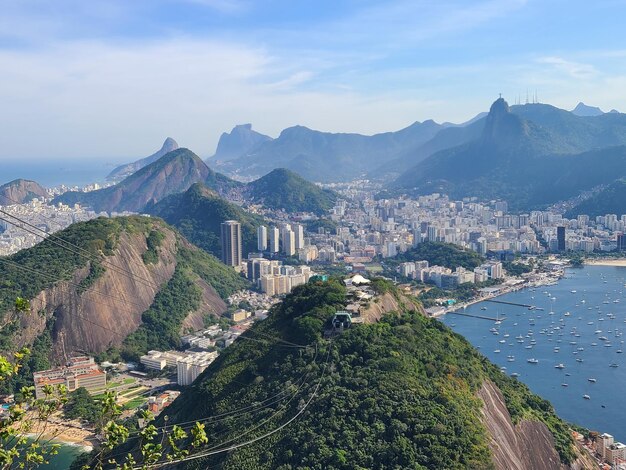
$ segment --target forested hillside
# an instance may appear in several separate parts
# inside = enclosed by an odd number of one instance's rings
[[[102,218],[75,224],[31,248],[0,260],[0,313],[4,327],[0,348],[5,354],[28,345],[33,351],[19,377],[2,385],[5,391],[15,390],[32,380],[32,371],[65,362],[70,355],[77,353],[121,355],[130,360],[152,348],[178,346],[183,320],[202,327],[206,315],[219,315],[227,309],[223,299],[248,284],[234,270],[191,244],[160,219],[133,216],[110,219]],[[28,301],[28,309],[18,315],[14,310],[17,297]]]
[[[204,449],[191,449],[191,454],[210,455],[176,465],[185,468],[250,469],[319,469],[494,468],[494,437],[487,429],[482,413],[484,402],[478,395],[493,384],[502,392],[513,423],[533,423],[535,444],[550,455],[540,455],[548,468],[561,468],[558,460],[569,463],[576,457],[568,429],[555,415],[550,404],[534,395],[521,383],[504,375],[465,340],[437,321],[407,310],[385,316],[379,323],[356,325],[333,339],[322,339],[322,332],[330,316],[345,303],[345,289],[338,281],[308,283],[299,287],[271,312],[270,316],[229,347],[167,411],[168,423],[202,421],[208,440]],[[225,452],[224,448],[248,441],[246,446]],[[519,454],[521,460],[530,458]],[[389,292],[397,292],[389,285]]]
[[[257,250],[257,238],[256,229],[265,223],[263,217],[250,213],[221,197],[213,191],[200,184],[195,184],[186,192],[169,196],[155,205],[148,208],[147,212],[162,218],[167,222],[179,229],[186,238],[201,248],[217,257],[221,256],[221,223],[227,220],[237,220],[241,225],[243,256],[246,257],[248,253]]]

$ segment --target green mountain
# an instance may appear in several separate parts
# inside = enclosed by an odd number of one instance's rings
[[[246,185],[245,194],[250,202],[262,204],[266,207],[276,210],[282,209],[288,212],[312,212],[321,216],[332,208],[338,196],[334,191],[322,189],[291,171],[283,168],[279,168],[272,171],[266,175]]]
[[[240,184],[210,169],[198,156],[188,149],[181,148],[168,153],[154,162],[142,168],[114,186],[86,193],[80,192],[68,192],[54,199],[53,203],[62,202],[68,204],[78,203],[92,207],[95,211],[118,212],[126,211],[140,212],[149,204],[154,204],[169,195],[185,191],[193,184],[200,182],[217,191],[226,191]]]
[[[32,371],[65,363],[70,356],[78,354],[102,354],[109,351],[109,357],[121,356],[133,360],[150,349],[177,347],[180,343],[179,336],[186,328],[201,329],[207,315],[218,316],[226,311],[225,298],[248,284],[234,270],[188,242],[176,231],[158,218],[134,217],[102,218],[75,224],[32,247],[0,260],[0,319],[5,326],[0,341],[0,350],[5,353],[28,345],[34,352],[17,380],[3,385],[3,391],[15,390],[32,380]],[[17,296],[30,301],[30,312],[17,315],[14,306]]]
[[[373,282],[380,297],[377,306],[393,302],[399,309],[371,323],[355,324],[333,339],[324,339],[322,334],[334,312],[345,304],[347,292],[340,281],[301,285],[272,309],[266,321],[256,324],[230,347],[167,409],[168,425],[202,420],[209,441],[206,448],[190,449],[190,454],[233,448],[180,465],[176,468],[259,469],[407,469],[568,468],[578,457],[567,426],[556,416],[550,404],[530,392],[522,383],[503,374],[461,337],[436,320],[424,317],[411,299],[383,280]],[[165,423],[162,415],[157,425]]]
[[[487,199],[501,198],[507,200],[513,209],[525,209],[543,206],[578,194],[599,184],[607,184],[626,174],[626,154],[623,146],[606,147],[574,154],[568,153],[604,142],[619,143],[620,128],[622,140],[626,135],[626,115],[610,114],[589,118],[581,118],[545,105],[524,107],[524,112],[544,126],[513,113],[503,99],[499,99],[492,106],[480,137],[472,142],[436,153],[402,174],[389,188],[393,191],[416,193],[444,192],[454,197],[476,196]],[[581,125],[582,120],[604,120],[602,125]]]
[[[570,218],[574,218],[582,214],[594,217],[609,214],[616,214],[620,216],[626,212],[626,180],[621,179],[614,182],[604,189],[585,200],[566,212],[565,217]]]
[[[299,174],[311,181],[322,181],[326,182],[351,180],[368,172],[399,155],[408,149],[416,147],[432,138],[443,126],[430,120],[421,123],[417,122],[406,128],[396,132],[389,132],[368,136],[357,134],[320,132],[301,126],[296,126],[283,130],[278,138],[266,141],[254,147],[246,153],[219,166],[220,171],[246,177],[256,177],[267,173],[276,168],[286,168]]]
[[[218,257],[221,256],[221,231],[220,224],[227,220],[236,220],[241,223],[243,252],[244,258],[250,252],[257,251],[256,229],[265,223],[262,217],[248,212],[236,205],[229,202],[222,198],[218,194],[199,183],[197,183],[184,193],[171,195],[154,205],[145,209],[148,213],[162,218],[167,222],[179,229],[182,234],[193,243],[208,252]]]
[[[471,250],[463,248],[453,244],[438,242],[430,242],[426,241],[410,249],[403,253],[398,254],[393,260],[399,262],[407,262],[425,260],[429,262],[429,265],[436,265],[446,267],[453,270],[460,266],[466,269],[472,270],[484,262],[484,258],[479,254]]]
[[[49,197],[47,190],[34,181],[22,179],[17,179],[0,186],[0,206],[26,203],[35,198],[45,198]]]

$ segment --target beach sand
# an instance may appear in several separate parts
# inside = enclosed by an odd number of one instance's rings
[[[81,446],[87,448],[86,450],[91,450],[98,442],[94,433],[89,430],[80,428],[80,423],[72,421],[67,423],[47,421],[47,422],[37,421],[29,431],[30,437],[36,437],[40,435],[42,439],[55,441],[66,444]]]
[[[626,259],[622,258],[618,259],[612,259],[597,259],[585,260],[585,265],[605,266],[626,267]]]

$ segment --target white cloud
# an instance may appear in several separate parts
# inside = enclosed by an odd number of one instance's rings
[[[548,65],[560,72],[568,76],[568,78],[583,79],[589,79],[598,75],[598,72],[593,65],[571,61],[560,57],[545,57],[538,59],[537,63]]]
[[[211,155],[220,133],[241,122],[253,122],[263,131],[275,135],[284,127],[299,124],[326,130],[372,132],[399,128],[415,120],[416,110],[427,101],[405,96],[377,95],[365,97],[345,91],[304,91],[297,86],[312,78],[312,72],[299,70],[298,64],[281,63],[264,49],[223,42],[179,39],[163,42],[128,45],[115,45],[92,42],[61,44],[48,49],[13,52],[0,50],[0,97],[4,110],[0,115],[0,126],[3,130],[0,158],[22,158],[46,155],[62,157],[107,156],[113,159],[146,155],[168,135],[202,155]]]

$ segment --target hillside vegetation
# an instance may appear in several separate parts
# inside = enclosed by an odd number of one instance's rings
[[[322,215],[332,208],[337,199],[337,194],[333,191],[322,189],[291,171],[283,168],[279,168],[248,184],[246,188],[246,193],[253,202],[258,202],[271,209],[277,210],[281,209],[287,212],[312,212],[318,215]]]
[[[247,282],[232,269],[224,265],[214,257],[192,245],[159,218],[134,217],[102,218],[75,224],[34,246],[9,257],[0,259],[0,316],[4,329],[0,346],[3,353],[9,353],[24,345],[31,347],[32,353],[21,373],[3,384],[3,390],[10,392],[32,381],[32,371],[40,370],[67,360],[67,355],[79,351],[93,354],[122,352],[123,357],[134,358],[150,349],[161,347],[178,347],[183,320],[194,314],[201,321],[201,316],[222,314],[226,309],[223,299],[247,286]],[[30,302],[30,312],[17,316],[13,305],[19,296]],[[64,249],[62,240],[72,243],[70,250]]]
[[[434,265],[443,266],[453,270],[460,266],[471,271],[486,260],[479,254],[471,250],[463,248],[453,244],[440,242],[423,242],[403,253],[398,254],[396,257],[385,261],[391,263],[417,261],[424,260],[428,261],[430,266]]]
[[[243,256],[245,257],[250,252],[257,250],[256,229],[265,222],[262,217],[248,212],[238,206],[227,201],[201,184],[195,184],[187,192],[170,196],[148,209],[149,213],[162,218],[167,222],[177,228],[190,241],[201,248],[217,257],[221,256],[221,223],[227,220],[236,220],[241,223]]]
[[[582,214],[587,215],[593,218],[599,216],[609,214],[615,214],[619,217],[626,212],[626,179],[619,179],[601,191],[567,211],[564,217],[574,218]]]
[[[473,469],[494,467],[487,431],[481,419],[482,401],[476,396],[485,381],[495,382],[504,395],[508,409],[514,421],[529,420],[545,423],[552,434],[562,460],[569,463],[575,457],[568,429],[555,415],[549,403],[530,393],[523,384],[504,375],[466,341],[439,322],[408,311],[385,316],[378,323],[356,325],[331,341],[322,339],[321,333],[328,319],[345,302],[345,288],[337,281],[299,286],[280,304],[273,308],[267,320],[258,324],[226,350],[168,410],[169,424],[202,419],[235,410],[239,412],[204,422],[210,450],[265,435],[301,412],[289,426],[257,442],[236,450],[196,460],[181,466],[185,468],[247,469],[394,469],[417,468]],[[309,345],[307,349],[295,348],[294,344]],[[387,285],[389,292],[398,295],[393,286]]]

